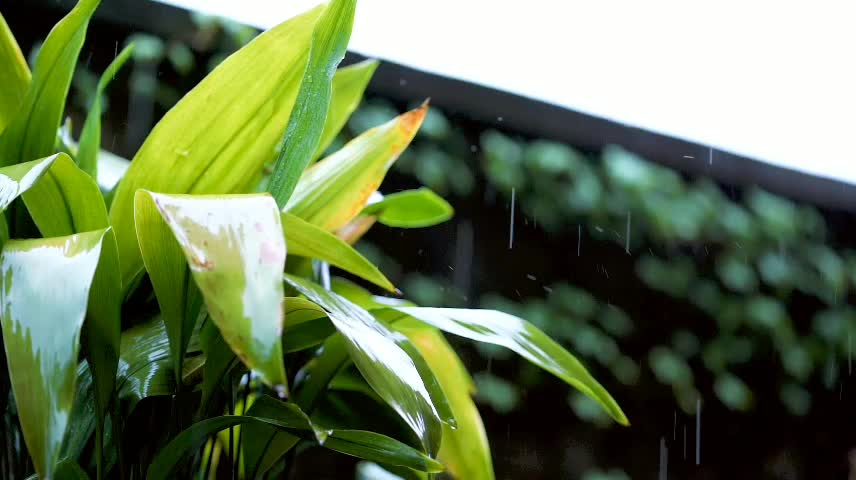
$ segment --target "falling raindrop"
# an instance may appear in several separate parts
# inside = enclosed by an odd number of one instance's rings
[[[696,465],[700,465],[701,439],[701,402],[699,397],[696,404]]]
[[[677,417],[677,413],[675,409],[674,413],[673,424],[673,441],[676,440],[676,433]]]
[[[536,276],[535,276],[531,274],[527,274],[526,277],[530,280],[535,281],[537,279]]]
[[[713,150],[711,146],[709,149],[709,164],[712,165],[713,161]]]
[[[628,210],[627,217],[626,235],[625,240],[626,244],[625,246],[625,250],[628,255],[630,254],[629,246],[630,242],[630,238],[631,216],[631,212],[629,211]]]
[[[661,436],[660,443],[660,452],[659,473],[658,480],[667,480],[668,453],[668,448],[666,447],[665,438]]]
[[[512,188],[511,197],[511,210],[510,217],[509,240],[509,247],[508,245],[509,250],[513,248],[514,232],[514,224],[515,204],[515,200],[516,192],[515,188]]]
[[[578,225],[578,239],[577,254],[578,258],[580,256],[581,248],[581,225]]]

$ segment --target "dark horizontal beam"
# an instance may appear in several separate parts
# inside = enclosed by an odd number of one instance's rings
[[[648,159],[690,174],[707,176],[727,184],[740,187],[756,185],[769,191],[823,207],[856,212],[856,187],[839,181],[794,171],[721,150],[711,150],[708,146],[660,134],[491,88],[426,72],[391,62],[382,62],[367,89],[371,93],[406,102],[415,101],[430,97],[433,104],[452,114],[459,115],[489,126],[529,136],[560,141],[583,149],[598,150],[609,144],[619,145]],[[133,30],[142,30],[172,38],[186,38],[194,29],[189,13],[181,9],[150,1],[134,0],[105,0],[96,15],[99,20],[126,26]],[[31,0],[34,6],[69,9],[75,0]],[[360,55],[349,53],[346,63],[363,59]]]

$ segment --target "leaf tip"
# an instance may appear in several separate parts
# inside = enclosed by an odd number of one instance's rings
[[[418,129],[427,113],[430,99],[426,99],[420,106],[401,115],[399,119],[401,127],[408,133],[414,133]]]

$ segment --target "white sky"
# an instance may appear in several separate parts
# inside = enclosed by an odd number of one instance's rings
[[[856,158],[851,141],[856,137],[856,5],[848,2],[684,1],[652,1],[646,2],[555,0],[360,0],[350,47],[355,52],[545,101],[564,107],[708,145],[797,170],[856,183]],[[158,0],[268,28],[320,2],[309,0]]]

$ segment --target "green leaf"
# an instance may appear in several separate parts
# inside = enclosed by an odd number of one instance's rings
[[[212,321],[206,321],[200,332],[200,344],[206,358],[203,368],[202,400],[200,407],[200,411],[204,412],[210,400],[220,385],[225,375],[236,364],[236,357]]]
[[[263,418],[249,415],[239,416],[224,416],[205,419],[195,423],[175,437],[169,444],[160,450],[148,469],[147,478],[152,479],[160,479],[173,478],[170,474],[175,465],[190,451],[198,449],[213,434],[233,426],[259,423],[276,427],[298,435],[309,431],[313,435],[326,435],[326,432],[315,432],[309,418],[293,404],[283,404],[284,408],[278,409],[276,418]]]
[[[371,282],[389,291],[395,291],[395,287],[391,283],[376,267],[352,247],[334,235],[300,218],[288,213],[282,213],[282,222],[288,248],[289,254],[322,260]]]
[[[443,470],[441,465],[418,451],[398,441],[377,433],[354,430],[326,430],[316,425],[294,404],[282,402],[266,396],[258,397],[244,416],[224,416],[206,419],[196,423],[178,435],[164,448],[158,454],[148,469],[147,478],[154,479],[171,478],[170,473],[179,460],[188,452],[198,448],[213,434],[233,426],[242,425],[246,428],[255,426],[272,427],[296,437],[312,441],[323,447],[360,458],[413,468],[422,471],[436,472]],[[245,439],[255,440],[256,436],[245,431]]]
[[[33,71],[32,80],[16,114],[0,136],[0,166],[4,166],[44,157],[53,153],[57,134],[74,70],[85,38],[89,21],[100,0],[80,0],[77,4],[52,30],[41,47]]]
[[[22,102],[31,79],[31,73],[24,57],[17,43],[2,14],[0,14],[0,85],[4,85],[0,92],[0,134],[14,117]]]
[[[176,275],[175,252],[165,237],[165,229],[171,230],[183,253],[212,320],[229,346],[248,367],[259,372],[262,381],[282,394],[286,393],[286,380],[282,355],[281,338],[283,326],[283,288],[281,279],[286,253],[279,212],[270,195],[225,195],[217,196],[165,195],[140,190],[136,202],[137,228],[146,266],[163,312],[168,329],[188,331],[188,317],[191,325],[197,321],[187,314],[179,315],[187,306],[177,293],[191,283],[184,277]]]
[[[330,319],[345,339],[348,352],[357,367],[369,384],[398,414],[419,437],[428,452],[434,454],[440,446],[441,422],[431,396],[421,375],[425,373],[399,344],[403,336],[393,332],[363,309],[340,296],[308,281],[286,274],[286,281],[309,299],[325,309]]]
[[[12,202],[22,194],[34,186],[37,182],[52,165],[56,159],[64,156],[68,158],[65,154],[55,154],[47,157],[18,164],[0,168],[0,211],[5,211]]]
[[[338,69],[332,80],[332,93],[323,132],[322,132],[318,147],[313,155],[313,159],[320,157],[327,149],[344,126],[351,115],[359,105],[365,90],[379,64],[377,60],[370,59]]]
[[[117,371],[116,390],[123,412],[131,413],[139,401],[150,396],[174,395],[176,385],[170,358],[169,342],[163,322],[160,317],[154,317],[122,332],[119,363]],[[87,361],[82,361],[77,368],[76,394],[61,455],[63,459],[74,459],[79,458],[95,428],[96,417],[93,379]],[[195,352],[199,350],[197,338],[193,337],[190,342],[189,351]],[[191,374],[186,368],[183,375]]]
[[[317,425],[313,425],[313,429],[327,432],[327,436],[320,444],[325,447],[346,454],[373,461],[412,468],[419,471],[437,472],[443,469],[441,465],[424,454],[396,440],[377,433],[358,430],[327,430]],[[290,405],[268,397],[260,397],[250,408],[247,415],[265,418],[279,418],[283,409]],[[253,451],[257,445],[265,446],[272,432],[269,425],[257,423],[249,425],[245,432],[245,451]],[[293,447],[297,438],[281,431],[272,440],[280,443],[280,450],[284,452]],[[262,469],[251,468],[248,472],[256,471],[258,475],[262,475],[271,464],[270,459],[266,458],[261,463]],[[255,456],[247,463],[251,466],[257,465]],[[307,438],[304,432],[301,437]]]
[[[408,318],[395,323],[394,328],[407,336],[419,350],[434,373],[447,397],[453,413],[458,423],[457,430],[444,425],[442,443],[437,457],[455,479],[492,480],[494,475],[489,444],[482,420],[471,395],[475,391],[473,382],[460,359],[439,331],[431,327]]]
[[[117,373],[117,397],[127,403],[130,410],[142,399],[152,396],[173,395],[176,390],[175,376],[170,360],[170,349],[169,340],[164,323],[158,316],[148,321],[130,328],[122,332],[119,365]],[[188,350],[194,352],[199,350],[197,339],[192,336]],[[187,375],[183,369],[182,374]]]
[[[55,476],[56,480],[89,480],[90,477],[87,474],[75,460],[64,460],[57,465],[56,473]]]
[[[109,224],[106,207],[96,181],[76,166],[66,154],[59,154],[43,178],[23,194],[23,199],[34,222],[45,238],[63,236],[108,228]],[[97,424],[100,439],[104,418],[108,411],[108,405],[113,395],[119,351],[121,322],[120,318],[121,296],[117,246],[113,234],[109,232],[105,236],[99,262],[91,288],[84,330],[84,341],[89,362],[95,376]]]
[[[187,265],[182,248],[175,236],[163,219],[162,215],[144,191],[137,196],[137,206],[134,212],[138,239],[144,262],[157,299],[169,339],[174,375],[178,384],[185,353],[191,334],[198,319],[200,294],[196,285],[191,279],[190,267]]]
[[[381,201],[369,205],[364,208],[361,214],[375,216],[379,222],[390,227],[407,228],[420,228],[432,226],[446,221],[453,216],[454,210],[444,199],[426,187],[392,194],[385,195]]]
[[[76,158],[78,164],[82,170],[97,179],[98,156],[101,142],[101,116],[102,112],[101,97],[109,84],[133,52],[134,45],[130,44],[123,49],[102,74],[97,85],[90,108],[81,132],[78,150]]]
[[[327,312],[314,303],[299,297],[285,297],[285,323],[283,335],[283,353],[289,353],[306,349],[319,345],[331,335],[337,331],[327,316]]]
[[[517,353],[527,360],[553,374],[576,388],[597,402],[620,424],[629,425],[628,420],[614,399],[588,372],[576,358],[536,327],[520,318],[501,312],[492,310],[410,307],[392,307],[393,309],[447,332],[481,342],[503,346]]]
[[[200,194],[248,192],[258,182],[265,164],[275,157],[276,149],[289,118],[308,60],[308,51],[314,26],[323,8],[319,7],[283,23],[262,34],[224,61],[190,92],[160,120],[137,153],[125,176],[117,186],[110,211],[119,246],[123,282],[126,286],[142,269],[143,265],[134,228],[134,194],[140,188],[163,193],[195,193]]]
[[[313,158],[321,138],[330,102],[332,88],[331,84],[337,66],[344,57],[353,24],[356,0],[334,0],[327,5],[317,22],[313,32],[309,58],[294,108],[283,137],[282,148],[274,165],[268,188],[281,209],[285,206],[305,168]]]
[[[74,395],[80,332],[84,321],[91,283],[99,260],[105,229],[66,237],[31,240],[11,240],[5,244],[0,263],[2,274],[0,293],[3,337],[10,377],[27,448],[37,472],[44,478],[52,478],[71,409]]]
[[[384,124],[363,133],[340,150],[308,168],[302,176],[289,200],[285,210],[325,230],[334,231],[344,226],[362,210],[370,196],[379,186],[388,170],[415,135],[427,111],[427,103]]]

